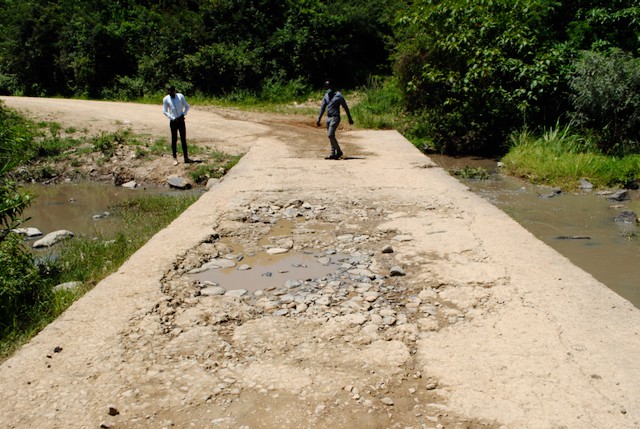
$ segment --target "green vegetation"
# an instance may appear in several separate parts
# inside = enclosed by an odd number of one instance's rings
[[[226,174],[229,170],[239,162],[241,156],[229,156],[221,152],[213,150],[211,153],[215,163],[203,164],[199,165],[189,172],[191,179],[196,183],[206,183],[209,178],[220,178]]]
[[[589,135],[605,154],[621,155],[638,152],[638,56],[640,52],[640,10],[634,0],[580,0],[566,3],[556,0],[321,0],[237,0],[168,2],[55,0],[49,2],[1,0],[4,13],[0,18],[0,94],[84,97],[158,102],[168,82],[174,84],[192,100],[274,109],[276,105],[301,104],[316,96],[327,77],[352,96],[355,114],[361,126],[398,129],[419,146],[450,154],[502,155],[509,151],[511,133],[525,129],[540,132],[557,124],[571,123],[576,132]]]
[[[490,179],[491,175],[489,171],[485,168],[481,167],[472,167],[467,166],[457,169],[452,169],[448,171],[452,174],[457,177],[465,179],[478,180],[486,180]]]
[[[566,189],[576,189],[579,183],[579,179],[584,178],[597,187],[623,187],[639,177],[640,173],[640,155],[630,155],[623,157],[618,157],[603,155],[593,143],[587,139],[581,137],[568,126],[555,128],[545,132],[539,137],[527,132],[516,133],[513,137],[513,147],[503,159],[504,166],[507,173],[523,178],[531,182],[556,186],[560,186]]]
[[[168,196],[153,196],[139,197],[110,208],[113,218],[120,220],[120,230],[112,236],[89,237],[79,236],[56,247],[48,257],[39,258],[24,245],[21,236],[14,231],[22,221],[22,214],[31,201],[31,196],[18,192],[17,179],[29,177],[34,174],[39,178],[59,173],[51,169],[63,159],[96,151],[110,157],[118,145],[143,147],[143,143],[127,132],[104,134],[94,138],[81,138],[61,137],[62,128],[57,124],[35,124],[0,105],[0,361],[65,310],[69,305],[103,278],[113,272],[132,254],[145,243],[158,231],[165,227],[196,200],[197,196],[172,197]],[[220,174],[240,159],[217,152],[212,157],[211,164],[202,164]],[[168,151],[168,145],[163,141],[154,141],[148,148],[149,157],[157,150]],[[54,290],[55,285],[71,281],[82,283],[81,287],[70,290]],[[35,161],[37,167],[27,172],[23,165],[26,160]]]
[[[404,4],[400,1],[373,0],[326,1],[310,0],[235,0],[171,2],[57,0],[48,2],[29,0],[21,2],[1,0],[3,13],[0,17],[0,93],[46,96],[54,95],[131,100],[161,94],[169,81],[191,95],[218,96],[249,91],[255,94],[285,96],[280,90],[308,86],[319,87],[328,76],[348,87],[365,81],[369,73],[389,70],[387,43],[396,11]]]
[[[197,196],[190,195],[181,197],[161,196],[139,197],[110,208],[113,216],[121,220],[119,231],[112,236],[93,237],[79,236],[60,245],[50,257],[38,259],[25,248],[19,235],[11,233],[8,239],[0,242],[0,292],[0,360],[7,356],[63,312],[70,305],[102,279],[112,273],[157,232],[168,225],[196,200]],[[66,282],[81,282],[82,286],[76,289],[54,291],[53,286]]]
[[[413,132],[416,136],[432,138],[436,150],[448,153],[485,154],[504,154],[509,148],[508,136],[519,128],[543,129],[578,116],[585,119],[584,126],[597,126],[593,116],[598,100],[587,96],[594,80],[632,83],[634,73],[625,71],[620,78],[614,77],[616,68],[602,68],[595,77],[592,73],[597,66],[585,52],[600,53],[614,48],[626,54],[619,54],[630,64],[640,50],[640,9],[631,1],[601,2],[597,1],[560,2],[553,0],[480,0],[472,2],[461,0],[421,0],[412,3],[407,12],[401,15],[396,28],[397,47],[394,54],[396,73],[405,97],[407,110],[418,118],[419,126]],[[637,84],[616,85],[615,91],[626,85],[627,90],[619,95],[637,94]],[[622,109],[632,110],[633,102]],[[574,118],[574,126],[582,125]]]

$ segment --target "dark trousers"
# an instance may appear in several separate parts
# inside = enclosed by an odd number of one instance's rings
[[[172,153],[174,158],[178,157],[177,156],[177,145],[178,131],[180,135],[182,150],[185,162],[188,160],[187,146],[186,139],[186,127],[185,123],[184,116],[181,116],[170,122],[171,137]]]
[[[334,116],[332,117],[327,117],[326,122],[327,129],[327,133],[331,146],[331,155],[337,155],[342,153],[338,142],[335,136],[338,127],[341,121],[340,116]]]

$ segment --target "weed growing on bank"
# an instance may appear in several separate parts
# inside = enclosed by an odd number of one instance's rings
[[[473,180],[488,180],[491,178],[491,174],[486,168],[480,167],[474,167],[467,166],[457,169],[450,169],[449,172],[452,175],[458,177],[462,179]]]
[[[108,236],[91,237],[78,236],[56,247],[45,257],[38,258],[26,250],[14,233],[11,241],[2,241],[0,249],[0,294],[3,298],[0,326],[0,360],[3,360],[57,317],[75,301],[92,288],[101,280],[117,270],[130,256],[147,242],[151,237],[164,228],[197,200],[198,195],[170,196],[157,195],[140,197],[120,203],[110,208],[113,217],[120,220],[121,227],[118,232]],[[80,282],[82,286],[72,289],[55,291],[53,286],[68,282]],[[20,270],[20,276],[11,275],[7,270]]]
[[[584,178],[597,187],[623,187],[634,180],[640,177],[640,155],[628,155],[624,157],[605,156],[588,138],[578,134],[568,126],[558,126],[544,132],[540,137],[525,131],[512,135],[512,146],[509,152],[503,157],[504,171],[508,174],[520,177],[532,183],[542,184],[561,187],[567,189],[577,189],[580,179]]]
[[[206,183],[207,180],[211,178],[220,178],[224,175],[239,162],[242,156],[230,156],[225,154],[225,153],[214,150],[210,152],[210,156],[213,158],[213,162],[208,164],[203,164],[197,165],[194,169],[189,172],[189,175],[195,183]]]

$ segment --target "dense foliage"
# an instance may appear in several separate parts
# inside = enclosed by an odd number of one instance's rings
[[[38,270],[34,263],[32,255],[22,246],[21,237],[12,230],[20,224],[20,216],[27,207],[30,201],[29,196],[18,192],[16,183],[10,180],[7,173],[25,159],[25,148],[32,137],[24,122],[19,116],[8,111],[0,103],[0,339],[6,330],[11,329],[24,322],[31,308],[38,305],[50,291],[45,288],[38,279]]]
[[[618,155],[640,153],[640,59],[617,49],[610,52],[602,53],[590,51],[583,52],[577,61],[570,85],[572,90],[571,99],[574,108],[573,117],[577,124],[594,134],[603,152]]]
[[[635,0],[418,0],[179,0],[171,2],[84,0],[0,0],[4,14],[0,15],[0,94],[131,99],[158,96],[169,81],[192,96],[284,100],[306,95],[329,77],[343,88],[363,87],[393,73],[390,85],[373,87],[370,107],[360,110],[366,120],[398,127],[416,143],[425,143],[443,153],[502,154],[508,150],[510,132],[520,129],[542,130],[558,123],[572,123],[578,132],[590,133],[604,153],[620,154],[638,151],[638,57],[640,53],[640,8]]]
[[[214,95],[240,88],[259,89],[264,85],[299,80],[318,87],[327,76],[342,80],[343,85],[362,83],[369,73],[386,70],[388,56],[384,39],[389,33],[397,2],[378,0],[323,1],[309,0],[202,0],[163,2],[149,2],[142,0],[95,0],[21,1],[1,0],[3,13],[0,17],[0,92],[42,96],[60,95],[75,96],[133,98],[160,91],[171,81],[184,91]]]
[[[432,138],[440,149],[452,153],[503,153],[509,132],[524,126],[542,127],[554,124],[570,110],[570,86],[576,61],[582,62],[584,71],[584,57],[579,56],[582,50],[601,51],[612,48],[622,49],[630,56],[637,56],[640,48],[640,9],[633,0],[563,2],[551,0],[417,0],[398,22],[397,37],[400,42],[395,52],[397,74],[407,100],[407,107],[418,115],[424,125],[422,133]],[[584,100],[584,92],[576,98],[583,107],[598,100]],[[608,78],[602,69],[599,76],[592,76],[604,84]],[[602,107],[592,103],[592,111]],[[578,72],[578,76],[585,77],[584,73]]]

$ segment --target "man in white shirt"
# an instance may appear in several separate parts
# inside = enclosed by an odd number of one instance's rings
[[[178,166],[177,155],[177,137],[179,131],[181,143],[185,163],[192,163],[187,154],[186,132],[185,117],[190,107],[183,94],[177,93],[174,86],[170,85],[167,90],[168,95],[163,98],[163,112],[170,120],[171,139],[173,159],[173,164]]]

